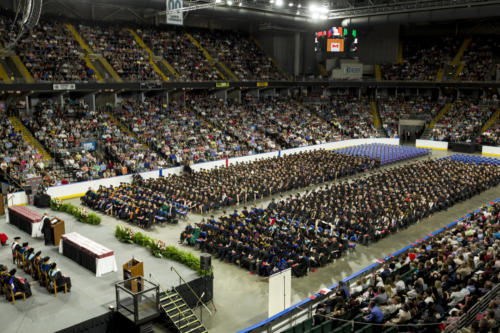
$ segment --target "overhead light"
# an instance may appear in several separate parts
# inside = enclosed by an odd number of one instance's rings
[[[292,7],[294,5],[293,2],[290,2],[289,5],[289,7]]]
[[[233,5],[233,1],[231,0],[227,0],[227,2],[226,2],[228,6],[232,6]]]
[[[242,7],[243,5],[243,3],[241,1],[239,4],[239,7]]]
[[[216,0],[215,3],[221,3],[223,1],[221,0]]]
[[[280,7],[283,5],[283,0],[276,0],[276,4],[279,8]]]
[[[300,8],[301,8],[301,4],[299,3],[297,7]]]
[[[270,0],[270,3],[273,4],[274,4],[274,0]]]

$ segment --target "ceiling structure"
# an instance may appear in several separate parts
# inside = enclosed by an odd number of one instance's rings
[[[324,24],[330,24],[334,21],[339,24],[345,20],[366,20],[366,22],[393,22],[397,19],[399,23],[404,22],[431,21],[500,16],[500,1],[469,0],[314,0],[184,0],[183,14],[187,25],[203,25],[202,21],[213,20],[219,27],[225,22],[243,25],[278,25],[301,29]],[[134,20],[138,22],[156,24],[165,22],[166,0],[43,0],[43,7],[44,13],[73,17],[77,19],[105,21]],[[0,5],[11,8],[18,0],[0,0]]]

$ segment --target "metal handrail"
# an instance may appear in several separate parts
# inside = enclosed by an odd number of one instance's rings
[[[496,296],[500,291],[500,284],[496,284],[492,289],[492,290],[485,295],[483,297],[480,301],[471,307],[459,320],[448,326],[446,328],[444,332],[446,333],[455,331],[464,327],[471,325],[474,320],[475,320],[476,316],[479,312],[484,311],[487,307],[492,299],[496,297]]]
[[[159,281],[150,273],[150,278],[154,279],[158,285],[158,286],[163,293],[171,300],[172,300],[171,296],[169,296],[168,292],[164,289],[162,287]],[[178,311],[178,314],[181,315],[184,320],[186,320],[186,316],[184,314],[177,305],[174,300],[174,302],[172,303],[174,306]],[[173,288],[177,293],[180,297],[180,295],[176,289],[174,288]],[[168,317],[168,314],[167,315]]]
[[[188,288],[196,298],[198,301],[198,302],[202,304],[204,308],[208,311],[209,315],[212,316],[212,313],[205,303],[196,293],[191,287],[188,282],[184,280],[184,279],[174,266],[171,266],[171,270],[175,272],[179,277],[186,285]]]

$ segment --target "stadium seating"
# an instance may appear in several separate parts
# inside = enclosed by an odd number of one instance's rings
[[[493,287],[499,280],[498,253],[500,202],[496,201],[474,212],[454,223],[453,227],[442,229],[414,243],[396,254],[387,257],[373,268],[364,269],[352,279],[335,285],[333,290],[324,289],[329,296],[317,305],[314,316],[290,328],[287,332],[351,332],[353,325],[355,332],[370,332],[375,327],[365,319],[370,312],[370,307],[377,306],[383,313],[382,326],[378,327],[378,332],[431,332],[443,330],[457,331],[456,325],[459,319],[479,302],[486,300],[485,309],[478,308],[479,312],[467,326],[467,331],[496,332],[500,324],[494,314],[498,312],[499,300],[488,301],[498,289]]]
[[[437,73],[440,68],[444,68],[444,65],[454,57],[460,45],[461,40],[457,38],[443,38],[435,39],[418,37],[418,38],[403,40],[403,56],[402,63],[391,64],[382,66],[382,75],[385,80],[420,81],[435,81]]]
[[[431,139],[433,140],[455,142],[476,142],[481,128],[497,109],[499,105],[499,101],[495,98],[489,99],[475,99],[467,97],[462,97],[453,103],[450,110],[440,119],[433,129]]]
[[[22,39],[16,46],[16,51],[36,81],[53,82],[82,82],[95,81],[95,75],[93,70],[87,66],[83,58],[84,52],[68,30],[63,24],[56,21],[41,21],[39,25]]]

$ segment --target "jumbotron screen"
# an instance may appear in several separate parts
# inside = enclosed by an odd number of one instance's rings
[[[348,27],[332,27],[331,29],[317,32],[315,34],[315,52],[340,53],[357,53],[359,45],[358,42],[358,33],[356,29],[351,29]]]

